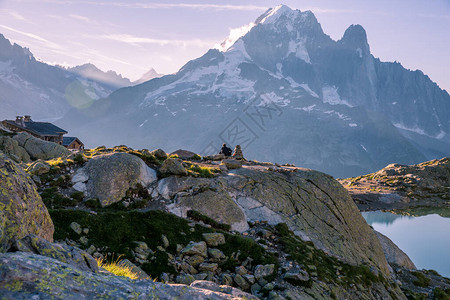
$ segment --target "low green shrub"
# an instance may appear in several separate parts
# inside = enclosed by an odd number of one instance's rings
[[[431,280],[422,273],[417,271],[412,272],[412,274],[418,279],[413,281],[413,284],[420,287],[428,287],[430,283]]]
[[[219,223],[213,219],[205,215],[204,215],[197,211],[193,210],[189,210],[188,212],[187,210],[187,217],[188,217],[196,221],[201,221],[213,227],[214,228],[226,231],[230,231],[231,230],[231,226],[227,224]]]

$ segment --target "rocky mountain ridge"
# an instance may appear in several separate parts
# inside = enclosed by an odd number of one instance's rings
[[[205,155],[219,152],[215,146],[224,142],[231,145],[240,144],[248,157],[264,161],[279,161],[293,163],[326,172],[339,177],[346,177],[372,172],[392,162],[407,164],[450,155],[449,128],[450,96],[421,72],[407,70],[397,63],[381,62],[371,54],[365,30],[360,25],[351,25],[338,42],[326,35],[312,12],[293,10],[285,6],[280,6],[268,11],[255,21],[251,30],[223,51],[211,49],[203,56],[187,63],[177,73],[152,80],[136,87],[121,89],[86,110],[83,114],[70,113],[60,125],[72,128],[79,136],[85,136],[88,145],[100,142],[111,147],[119,138],[121,143],[140,148],[162,147],[173,151],[189,143],[195,152]]]
[[[36,59],[28,48],[24,48],[16,44],[11,44],[9,40],[0,34],[0,119],[12,119],[17,115],[29,114],[35,119],[55,120],[61,117],[72,108],[88,108],[98,99],[107,97],[111,93],[119,88],[136,84],[160,75],[152,69],[142,78],[137,82],[133,82],[112,71],[104,72],[91,64],[87,64],[67,69],[62,67],[49,65]]]

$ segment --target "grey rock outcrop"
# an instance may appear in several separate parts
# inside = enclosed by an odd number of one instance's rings
[[[375,231],[378,238],[382,247],[387,260],[389,264],[394,264],[411,270],[416,269],[416,267],[407,254],[403,252],[400,248],[387,237],[379,232]]]
[[[51,258],[24,252],[0,253],[0,294],[7,299],[28,299],[32,296],[44,299],[50,298],[77,299],[92,299],[100,295],[105,298],[124,299],[193,299],[204,300],[209,299],[213,300],[226,299],[254,299],[251,295],[231,289],[224,289],[220,291],[220,287],[208,284],[206,289],[203,284],[196,284],[192,287],[176,284],[165,284],[148,280],[133,280],[123,277],[108,274],[83,271],[78,268]]]
[[[49,214],[36,189],[36,186],[30,177],[18,165],[1,153],[0,154],[0,248],[0,252],[6,251],[11,246],[14,241],[22,238],[29,234],[35,234],[49,241],[53,240],[54,227]]]
[[[139,184],[146,188],[152,183],[157,180],[156,171],[148,167],[142,159],[134,155],[126,153],[112,153],[114,154],[99,155],[89,160],[84,167],[78,170],[73,177],[72,180],[75,189],[87,193],[88,197],[99,199],[102,206],[104,207],[121,200],[125,195],[127,190],[134,187]]]
[[[92,256],[85,251],[75,247],[67,245],[55,243],[52,243],[35,235],[29,235],[16,241],[9,251],[14,252],[19,251],[32,253],[56,259],[59,261],[66,263],[79,269],[85,271],[98,272],[98,267],[97,263]]]
[[[31,161],[31,159],[29,155],[25,149],[19,146],[19,143],[14,139],[8,136],[0,136],[0,150],[17,162],[23,162],[27,163]]]
[[[276,167],[276,171],[271,166],[244,166],[219,177],[210,180],[210,185],[199,192],[188,195],[179,196],[169,207],[170,211],[180,216],[185,216],[188,210],[195,210],[219,222],[231,225],[233,230],[243,232],[249,228],[247,222],[266,221],[271,224],[286,223],[293,232],[304,240],[313,242],[316,247],[351,264],[360,264],[364,263],[374,266],[385,274],[389,273],[388,266],[382,249],[376,236],[364,220],[356,206],[345,189],[335,180],[330,176],[313,170],[287,167]]]
[[[19,133],[12,138],[17,141],[19,146],[25,149],[26,151],[32,159],[40,159],[47,160],[70,155],[71,153],[68,149],[60,145],[55,143],[42,140],[38,138],[34,137],[27,133]]]

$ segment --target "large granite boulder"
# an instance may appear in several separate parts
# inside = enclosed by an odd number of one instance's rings
[[[19,133],[12,138],[17,141],[20,147],[24,148],[29,155],[33,159],[39,159],[48,160],[60,157],[64,157],[70,155],[71,153],[68,149],[60,145],[55,143],[42,140],[31,135],[27,133]]]
[[[4,252],[12,245],[15,240],[20,239],[29,234],[35,234],[49,241],[53,240],[54,227],[49,214],[37,191],[34,183],[29,176],[18,165],[1,153],[0,154],[0,252]]]
[[[285,167],[261,166],[246,166],[233,170],[216,178],[209,179],[209,186],[205,186],[198,192],[194,192],[187,195],[181,193],[174,197],[174,203],[169,206],[170,211],[180,216],[185,216],[188,210],[195,210],[219,222],[231,225],[233,230],[242,232],[248,229],[248,222],[265,221],[273,225],[280,223],[286,223],[293,232],[304,240],[313,242],[317,248],[350,264],[368,264],[375,267],[384,273],[389,275],[389,268],[379,241],[374,233],[364,220],[356,206],[345,189],[332,177],[323,173],[306,169]]]
[[[0,150],[17,162],[23,162],[27,163],[31,161],[31,159],[29,155],[25,149],[21,147],[20,148],[18,141],[8,136],[0,136]]]
[[[400,248],[387,237],[379,232],[375,231],[378,238],[382,247],[387,260],[389,264],[393,264],[401,266],[408,269],[412,270],[416,269],[416,267],[407,254],[403,252]]]
[[[129,189],[135,187],[140,183],[143,187],[147,187],[157,180],[156,171],[148,167],[142,159],[134,155],[126,153],[113,153],[96,156],[88,161],[83,168],[78,169],[72,179],[75,189],[86,193],[87,197],[94,198],[98,198],[102,206],[104,207],[119,201],[124,197]]]
[[[109,299],[191,299],[204,300],[209,299],[213,300],[226,299],[256,299],[252,295],[230,288],[220,287],[212,283],[207,284],[193,283],[192,287],[180,284],[165,284],[148,280],[132,280],[128,278],[109,274],[84,271],[74,266],[49,257],[23,252],[0,254],[0,293],[4,299],[47,299],[51,298],[66,299],[94,299],[99,297]]]

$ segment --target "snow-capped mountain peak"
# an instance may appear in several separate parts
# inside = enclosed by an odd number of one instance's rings
[[[285,5],[281,4],[273,8],[269,9],[257,19],[255,23],[258,24],[268,24],[273,23],[281,16],[285,14],[292,13],[293,11],[292,9]]]

